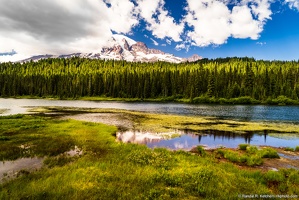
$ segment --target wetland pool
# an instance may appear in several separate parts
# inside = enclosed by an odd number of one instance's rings
[[[117,141],[127,143],[131,143],[144,144],[150,148],[163,147],[174,150],[190,150],[195,147],[201,145],[208,149],[215,148],[223,146],[229,148],[237,148],[239,144],[248,144],[258,146],[286,147],[290,147],[294,148],[299,145],[299,135],[294,134],[293,137],[276,137],[276,134],[256,132],[250,132],[241,134],[230,132],[224,131],[210,130],[206,131],[194,132],[186,130],[176,131],[179,136],[174,138],[167,139],[152,133],[136,131],[128,130],[130,131],[118,132],[117,135]]]

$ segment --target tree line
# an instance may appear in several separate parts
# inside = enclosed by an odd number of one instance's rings
[[[272,99],[283,98],[298,102],[299,90],[298,74],[299,70],[299,61],[271,61],[255,60],[251,58],[204,59],[193,63],[184,63],[176,64],[164,62],[147,63],[90,59],[74,57],[69,59],[59,58],[54,58],[41,60],[37,62],[15,63],[0,63],[0,97],[7,97],[25,96],[70,98],[91,97],[95,96],[121,98],[155,99],[159,98],[180,99],[188,99],[192,102],[210,101],[214,99],[215,102],[227,99],[239,98],[244,97],[262,102],[271,102]]]

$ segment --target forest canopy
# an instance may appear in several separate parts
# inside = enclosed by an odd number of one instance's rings
[[[171,100],[186,99],[191,102],[198,103],[269,103],[298,104],[299,86],[298,79],[299,61],[271,61],[255,60],[252,58],[229,58],[209,60],[205,59],[192,63],[184,63],[176,64],[164,62],[147,63],[106,60],[87,59],[83,58],[74,57],[69,59],[61,58],[54,58],[41,60],[37,62],[15,63],[0,63],[0,97],[7,97],[28,96],[43,97],[72,98],[75,99],[82,97],[101,97],[124,98],[151,99],[166,99]]]

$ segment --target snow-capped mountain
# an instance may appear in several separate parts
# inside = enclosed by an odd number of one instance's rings
[[[203,58],[197,55],[194,55],[189,58],[183,58],[177,57],[171,54],[169,54],[157,49],[151,49],[147,47],[145,43],[135,41],[127,37],[122,35],[114,34],[112,38],[108,41],[108,45],[102,48],[100,52],[96,53],[76,53],[65,55],[44,55],[34,56],[30,58],[20,61],[21,62],[26,62],[31,60],[36,61],[41,59],[52,58],[63,58],[78,57],[96,59],[119,60],[123,60],[135,62],[149,62],[164,61],[174,63],[188,62],[186,61],[193,62]]]

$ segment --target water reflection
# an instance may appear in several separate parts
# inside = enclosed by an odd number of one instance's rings
[[[131,130],[123,132],[118,132],[116,135],[117,141],[123,142],[126,143],[146,144],[151,143],[158,142],[162,140],[163,138],[162,136],[156,135],[152,133],[148,132],[144,132],[135,130]]]
[[[9,180],[17,176],[19,171],[24,170],[29,171],[33,171],[41,168],[44,159],[42,158],[35,157],[33,158],[21,158],[14,161],[1,161],[0,164],[0,183],[4,181],[5,180]]]
[[[151,148],[159,147],[163,147],[171,149],[184,149],[189,150],[194,147],[200,145],[205,146],[209,148],[216,148],[220,146],[223,146],[231,148],[236,148],[240,144],[245,143],[253,145],[266,145],[276,147],[295,147],[299,145],[299,136],[291,140],[281,138],[273,137],[269,135],[268,131],[260,132],[252,132],[240,133],[224,131],[212,130],[208,130],[196,132],[187,129],[185,130],[176,130],[175,132],[182,136],[176,138],[170,139],[164,139],[160,136],[154,135],[150,133],[146,133],[130,131],[119,133],[118,132],[117,137],[118,141],[134,143],[144,144]]]

